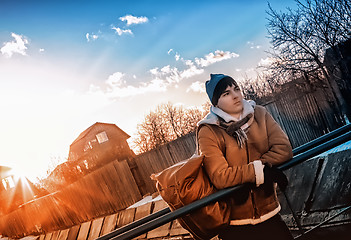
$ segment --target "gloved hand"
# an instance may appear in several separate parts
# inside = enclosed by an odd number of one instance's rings
[[[269,186],[273,185],[273,182],[277,183],[281,191],[285,191],[286,188],[288,184],[288,181],[286,176],[281,170],[276,167],[272,166],[271,165],[266,163],[263,171],[264,173],[264,186],[268,191],[272,191],[274,189]]]

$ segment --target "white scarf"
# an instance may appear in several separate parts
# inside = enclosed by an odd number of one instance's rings
[[[209,114],[197,124],[199,126],[203,124],[208,124],[217,125],[226,129],[227,129],[230,124],[234,124],[245,118],[249,116],[250,119],[244,124],[239,126],[241,128],[236,129],[234,133],[230,133],[237,141],[240,148],[242,147],[247,138],[246,132],[253,121],[254,107],[255,109],[256,103],[251,100],[248,101],[244,99],[242,101],[243,105],[243,109],[242,113],[238,119],[225,112],[221,109],[212,105]],[[220,122],[224,120],[224,123]]]

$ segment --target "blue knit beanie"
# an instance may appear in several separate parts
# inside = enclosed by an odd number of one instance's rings
[[[214,92],[215,89],[220,80],[224,78],[229,76],[222,74],[210,74],[210,80],[206,81],[205,85],[206,87],[206,91],[211,102],[212,102],[212,100]]]

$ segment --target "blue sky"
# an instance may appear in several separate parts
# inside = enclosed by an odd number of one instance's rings
[[[136,125],[142,121],[144,116],[157,105],[169,101],[175,104],[182,104],[186,107],[200,106],[208,100],[204,90],[204,84],[210,73],[224,73],[232,76],[240,82],[245,74],[251,75],[256,67],[267,59],[266,51],[269,47],[266,28],[267,2],[258,0],[248,1],[56,1],[20,1],[0,0],[0,105],[2,112],[0,122],[0,130],[2,134],[0,165],[11,165],[32,179],[44,173],[50,164],[58,158],[65,159],[68,155],[68,147],[80,133],[97,121],[116,124],[131,136],[135,134]],[[271,5],[274,9],[283,10],[287,7],[295,7],[294,1],[271,0]]]

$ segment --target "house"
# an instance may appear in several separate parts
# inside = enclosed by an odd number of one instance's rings
[[[57,166],[50,174],[46,180],[46,187],[50,192],[55,191],[79,179],[85,175],[111,162],[116,160],[120,161],[130,159],[135,156],[134,152],[130,149],[127,140],[130,136],[114,124],[97,122],[85,130],[76,138],[70,146],[69,155],[67,161]]]
[[[13,173],[12,168],[5,166],[0,166],[0,178],[1,182],[0,187],[0,215],[2,215],[12,211],[19,207],[21,205],[36,198],[46,194],[46,192],[42,189],[37,188],[32,182],[25,177],[21,176],[17,176]]]
[[[127,159],[134,156],[134,153],[129,147],[127,140],[130,136],[114,124],[97,122],[91,126],[81,133],[73,142],[70,146],[68,161],[78,162],[79,164],[84,163],[84,167],[89,168],[97,166],[101,166],[105,164],[114,160],[122,160]]]
[[[0,187],[0,193],[9,189],[13,187],[14,187],[14,177],[11,173],[11,168],[6,166],[0,166],[0,178],[1,182]]]

